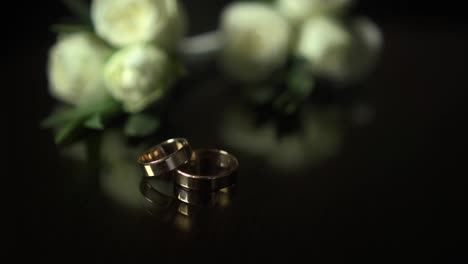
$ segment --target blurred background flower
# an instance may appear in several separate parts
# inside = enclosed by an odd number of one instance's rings
[[[87,2],[88,1],[65,1],[81,22],[77,25],[57,25],[53,28],[65,34],[50,51],[49,66],[49,79],[51,83],[51,93],[60,101],[77,105],[70,107],[58,107],[43,123],[44,127],[53,128],[57,131],[55,141],[60,144],[83,139],[93,130],[102,130],[116,126],[120,126],[128,136],[145,136],[154,132],[159,126],[158,119],[160,108],[149,114],[141,113],[149,108],[156,109],[155,104],[162,99],[182,72],[177,56],[173,52],[185,31],[185,18],[178,2],[173,0],[122,0],[116,1],[98,0]],[[137,113],[141,115],[128,115]]]
[[[265,79],[275,70],[285,64],[288,56],[291,34],[290,27],[285,19],[270,6],[266,4],[256,3],[236,3],[226,7],[221,16],[222,48],[222,55],[223,65],[226,71],[233,77],[242,81],[257,81]]]
[[[338,16],[343,14],[349,9],[351,5],[354,1],[352,0],[277,0],[275,4],[281,14],[285,16],[291,23],[295,25],[299,25],[309,18],[317,16]]]
[[[170,84],[171,79],[170,64],[168,57],[162,50],[150,44],[135,44],[120,50],[114,54],[105,67],[104,80],[109,93],[116,99],[122,102],[125,111],[132,112],[140,112],[149,105],[155,102],[163,96]]]
[[[330,17],[321,16],[307,19],[301,28],[297,47],[295,51],[296,55],[305,58],[311,65],[317,75],[323,77],[328,78],[339,83],[356,81],[367,73],[373,65],[382,45],[382,37],[378,28],[369,20],[365,18],[360,18],[354,19],[348,22]]]
[[[163,46],[167,48],[173,48],[183,34],[185,26],[182,12],[179,7],[178,1],[172,0],[94,0],[91,6],[91,17],[97,34],[114,46],[119,47],[144,42],[152,42]]]
[[[58,99],[70,104],[76,105],[95,101],[99,101],[108,96],[103,80],[103,72],[104,66],[112,51],[104,44],[92,35],[85,32],[76,32],[78,33],[66,34],[60,36],[57,43],[50,49],[49,59],[48,74],[50,82],[50,93]]]

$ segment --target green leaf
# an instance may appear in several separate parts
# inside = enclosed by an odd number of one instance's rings
[[[273,101],[273,107],[279,110],[285,114],[293,114],[298,108],[300,104],[298,100],[295,98],[291,96],[291,94],[285,92],[281,94]]]
[[[57,131],[55,140],[57,144],[63,145],[67,142],[69,143],[73,140],[77,139],[82,135],[78,133],[85,128],[96,130],[101,130],[105,128],[105,124],[109,122],[117,116],[122,113],[122,108],[120,103],[110,98],[108,98],[102,101],[74,107],[61,108],[53,113],[40,124],[44,128],[55,128]]]
[[[101,115],[101,118],[118,114],[121,110],[121,105],[113,99],[106,99],[106,100],[89,104],[72,107],[68,107],[57,110],[51,114],[44,120],[41,123],[41,127],[45,128],[49,128],[61,126],[65,125],[65,124],[78,119],[82,120],[86,120],[97,114]]]
[[[64,126],[59,129],[55,137],[55,143],[58,144],[62,144],[70,140],[76,134],[77,130],[80,126],[81,121],[80,120],[77,120],[70,122]]]
[[[74,119],[75,119],[79,116],[74,108],[70,108],[66,107],[68,108],[62,108],[53,112],[45,119],[41,122],[41,127],[44,128],[50,128],[62,126]]]
[[[156,117],[145,114],[134,114],[129,117],[125,125],[124,130],[125,135],[129,136],[138,137],[142,137],[150,135],[158,129],[160,124],[159,119]]]
[[[301,99],[305,98],[309,96],[313,90],[314,86],[314,81],[311,74],[305,71],[297,70],[299,71],[295,71],[291,72],[290,76],[289,76],[287,85],[290,92],[299,99]]]
[[[91,129],[100,130],[104,129],[104,123],[101,115],[99,113],[93,115],[84,122],[84,126]]]
[[[297,111],[306,99],[311,95],[313,91],[315,86],[315,82],[313,72],[311,69],[310,65],[303,60],[295,59],[294,64],[292,68],[289,72],[286,77],[286,90],[284,91],[276,97],[273,103],[273,107],[287,114],[292,114]]]

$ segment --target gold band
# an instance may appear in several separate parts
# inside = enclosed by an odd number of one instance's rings
[[[237,171],[239,164],[237,159],[232,155],[223,150],[209,149],[200,149],[192,152],[191,159],[185,164],[177,169],[176,174],[176,183],[181,186],[188,189],[212,191],[221,189],[232,185],[236,183]]]
[[[146,176],[151,177],[161,176],[167,173],[176,169],[187,162],[190,159],[192,152],[191,148],[187,140],[183,138],[174,138],[163,142],[153,147],[144,153],[139,157],[137,162],[141,165],[143,171]]]

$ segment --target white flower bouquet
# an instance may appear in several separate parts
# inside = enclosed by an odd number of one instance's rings
[[[119,121],[126,135],[131,137],[152,135],[159,126],[158,110],[171,92],[172,87],[187,73],[184,63],[194,58],[205,57],[215,57],[220,71],[245,92],[247,98],[258,105],[265,106],[275,113],[288,116],[298,112],[314,94],[322,79],[339,89],[356,84],[369,73],[375,63],[382,45],[382,37],[377,26],[368,19],[351,17],[349,12],[354,0],[287,0],[265,1],[239,1],[226,6],[220,15],[218,31],[188,38],[184,37],[187,27],[185,10],[178,0],[94,0],[90,1],[68,0],[67,5],[83,20],[79,25],[58,25],[54,27],[59,33],[57,43],[50,49],[48,68],[50,92],[62,105],[45,120],[43,126],[57,130],[56,143],[63,143],[79,139],[80,131],[103,130]],[[194,59],[195,63],[204,63],[204,60]]]
[[[59,32],[57,43],[50,49],[48,69],[51,95],[66,105],[50,115],[42,124],[46,127],[57,128],[56,143],[62,143],[76,139],[76,132],[84,129],[102,130],[118,117],[125,115],[124,131],[129,136],[145,136],[155,131],[159,123],[156,115],[145,114],[144,111],[160,102],[180,75],[180,65],[174,50],[185,31],[185,21],[179,3],[173,0],[92,0],[90,7],[86,1],[66,1],[69,7],[82,18],[81,25],[77,26],[63,25],[56,26]]]

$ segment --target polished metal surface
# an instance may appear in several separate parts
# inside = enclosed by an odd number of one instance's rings
[[[151,148],[141,155],[140,156],[137,161],[140,165],[145,175],[145,176],[152,177],[162,176],[167,173],[174,170],[180,166],[184,164],[190,159],[192,152],[191,148],[187,140],[183,138],[174,138],[163,142]]]
[[[234,156],[223,150],[211,149],[201,149],[192,151],[191,160],[176,170],[176,183],[185,188],[195,190],[212,191],[221,189],[235,184],[237,180],[237,172],[239,164],[238,160]]]

